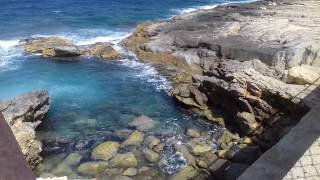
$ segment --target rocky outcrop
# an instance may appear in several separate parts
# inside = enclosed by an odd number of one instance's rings
[[[228,119],[234,124],[238,124],[244,133],[250,135],[259,134],[263,132],[264,127],[274,124],[292,109],[297,110],[297,106],[309,108],[319,99],[319,91],[316,87],[316,82],[319,78],[320,58],[319,38],[316,32],[320,31],[319,1],[295,1],[281,0],[279,1],[261,1],[243,4],[232,4],[224,5],[208,10],[201,10],[181,15],[165,21],[140,25],[133,34],[122,42],[123,46],[137,54],[141,59],[176,67],[183,74],[190,74],[191,78],[185,78],[189,75],[176,75],[172,78],[175,84],[169,93],[180,103],[197,113],[218,124],[224,125],[227,120],[220,118],[216,121],[214,108],[218,108],[228,112]],[[304,85],[311,85],[307,91]]]
[[[31,168],[34,168],[42,159],[39,154],[42,150],[42,144],[36,137],[36,133],[35,128],[41,123],[43,119],[46,115],[49,109],[49,97],[47,91],[36,91],[31,93],[27,93],[10,100],[0,100],[0,110],[4,116],[7,122],[11,128],[22,151],[25,156],[28,163]]]
[[[261,154],[261,150],[265,150],[276,142],[294,126],[305,112],[320,101],[320,91],[318,87],[320,80],[320,45],[319,35],[320,29],[320,2],[313,0],[281,0],[273,1],[264,0],[255,2],[242,4],[238,3],[223,5],[207,10],[200,10],[174,17],[168,20],[140,25],[132,35],[122,41],[123,46],[134,53],[144,61],[163,64],[176,70],[169,79],[173,81],[173,87],[169,90],[169,94],[176,99],[178,103],[215,123],[223,126],[237,133],[232,133],[226,129],[218,142],[219,150],[214,154],[220,158],[216,163],[208,162],[205,157],[198,165],[206,168],[214,174],[219,174],[219,170],[231,172],[238,175]],[[191,148],[187,149],[180,145],[176,145],[186,157],[190,157],[190,153],[196,156],[205,156],[210,153],[209,145],[190,133],[190,137],[194,136],[194,141],[190,142]],[[189,158],[189,162],[194,162],[194,158]],[[222,167],[232,167],[227,170]],[[214,178],[221,179],[220,175]]]
[[[92,56],[100,58],[106,60],[111,60],[115,59],[120,58],[119,53],[114,49],[110,43],[96,43],[91,45],[79,46],[74,45],[71,41],[64,39],[60,37],[37,37],[35,38],[26,39],[21,41],[20,42],[19,46],[23,48],[25,52],[31,54],[40,53],[43,57],[50,58],[56,58],[59,60],[78,60],[71,57],[86,56]]]

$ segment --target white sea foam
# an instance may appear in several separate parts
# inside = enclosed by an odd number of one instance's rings
[[[172,85],[171,84],[168,80],[159,74],[159,73],[151,64],[139,62],[137,59],[131,59],[133,58],[128,59],[124,59],[119,61],[123,63],[121,64],[134,69],[137,71],[136,77],[151,84],[155,87],[155,89],[159,91],[163,90],[167,90],[171,88]]]
[[[223,5],[233,3],[244,3],[253,2],[257,0],[245,0],[243,1],[229,1],[225,3],[214,4],[202,6],[195,6],[186,8],[178,9],[173,9],[172,11],[178,14],[179,15],[186,13],[188,13],[203,9],[204,10],[206,10],[214,8],[218,6],[219,5]]]
[[[16,67],[11,65],[14,61],[17,58],[15,57],[21,56],[21,52],[17,49],[14,47],[19,44],[19,40],[0,40],[0,71],[12,69]]]
[[[0,49],[5,50],[7,50],[14,47],[15,46],[19,44],[19,40],[0,40]]]

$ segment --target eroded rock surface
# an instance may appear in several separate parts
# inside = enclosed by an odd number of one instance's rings
[[[130,37],[122,41],[122,45],[145,61],[150,61],[176,67],[180,71],[184,71],[183,75],[176,75],[173,79],[175,85],[169,92],[175,99],[195,112],[220,125],[225,125],[225,120],[216,118],[211,107],[218,107],[229,113],[234,123],[238,124],[245,134],[260,134],[264,131],[264,127],[274,124],[285,114],[290,114],[289,109],[295,110],[299,107],[310,107],[320,100],[319,90],[316,85],[320,77],[319,73],[320,63],[320,42],[319,38],[320,26],[320,6],[319,1],[299,1],[279,0],[277,1],[261,1],[243,4],[233,4],[223,5],[207,10],[200,10],[175,17],[171,19],[155,23],[148,23],[140,25]],[[187,78],[186,74],[190,74],[191,78]]]
[[[196,164],[208,170],[218,179],[225,178],[234,179],[265,150],[274,144],[294,126],[305,112],[320,101],[320,91],[319,87],[320,79],[320,38],[320,1],[312,0],[263,0],[256,2],[242,4],[238,3],[223,5],[207,10],[200,10],[174,17],[169,20],[139,25],[131,36],[123,40],[121,44],[127,49],[133,52],[142,60],[172,67],[177,71],[170,78],[173,83],[173,87],[169,92],[180,104],[213,122],[227,128],[231,127],[232,133],[228,130],[223,133],[218,141],[219,147],[214,156],[204,158]],[[194,138],[190,143],[191,149],[176,145],[187,158],[190,153],[203,157],[212,153],[204,144],[194,144],[194,142],[201,142],[201,139]],[[208,161],[208,159],[218,159],[218,161]],[[192,158],[187,162],[194,162]],[[218,114],[222,111],[223,117]]]
[[[28,163],[31,168],[34,168],[42,159],[40,153],[42,150],[42,144],[36,137],[36,133],[35,128],[41,123],[43,119],[46,115],[49,109],[49,97],[47,91],[34,91],[36,92],[27,93],[10,100],[0,100],[0,112],[4,115],[5,119],[11,128],[22,151],[25,156]]]

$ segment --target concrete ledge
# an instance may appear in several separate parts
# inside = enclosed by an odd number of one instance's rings
[[[282,179],[295,164],[302,156],[309,147],[319,138],[320,132],[320,104],[311,109],[300,121],[292,130],[275,145],[270,149],[266,152],[255,162],[237,179],[241,180],[255,179],[264,180],[275,180]]]

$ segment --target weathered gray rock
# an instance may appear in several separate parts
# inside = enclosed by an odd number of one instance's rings
[[[49,96],[47,91],[35,91],[35,92],[23,94],[11,100],[4,101],[0,100],[0,110],[11,128],[22,151],[25,156],[28,163],[31,168],[33,168],[42,161],[40,154],[42,150],[42,144],[36,137],[36,133],[35,128],[40,124],[42,120],[46,115],[49,109]]]
[[[131,36],[123,40],[122,45],[131,51],[136,53],[138,57],[144,60],[174,66],[180,70],[185,71],[193,75],[193,81],[173,81],[176,83],[170,91],[171,95],[186,107],[214,122],[224,126],[224,122],[215,120],[211,109],[217,107],[222,109],[233,117],[235,124],[239,124],[246,134],[260,134],[266,132],[264,124],[275,126],[278,119],[284,118],[293,110],[299,115],[305,112],[304,108],[312,107],[320,98],[316,82],[306,89],[301,85],[313,83],[318,77],[317,73],[320,65],[320,41],[316,32],[320,31],[319,19],[320,5],[318,1],[278,0],[277,2],[263,1],[241,4],[222,5],[210,10],[202,10],[177,16],[169,20],[156,23],[141,24]]]

